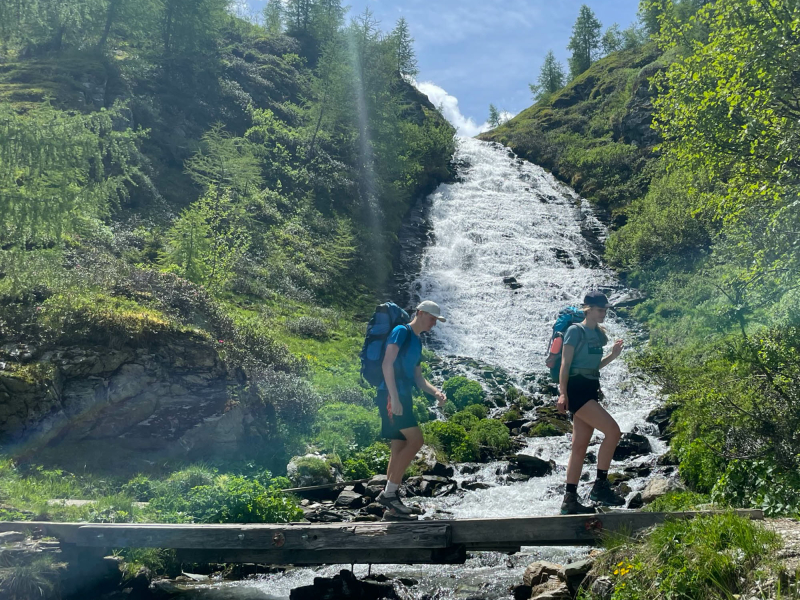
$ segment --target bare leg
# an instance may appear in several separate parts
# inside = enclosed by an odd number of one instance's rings
[[[604,439],[599,450],[597,468],[605,471],[609,470],[611,462],[614,452],[621,437],[621,432],[619,426],[613,418],[598,402],[591,400],[578,410],[574,415],[574,422],[580,420],[589,426],[600,431],[604,434]]]
[[[585,422],[577,418],[573,418],[573,425],[572,449],[567,468],[567,484],[578,484],[583,464],[594,428]]]
[[[400,479],[396,480],[396,481],[392,479],[393,471],[393,465],[397,462],[396,459],[397,455],[401,453],[406,446],[408,442],[407,440],[401,440],[393,439],[391,442],[390,459],[387,468],[387,478],[390,482],[398,484],[402,482],[402,473]]]
[[[395,443],[398,440],[393,440],[392,445],[392,452],[387,477],[393,483],[401,483],[403,475],[410,464],[423,445],[423,438],[421,430],[417,427],[399,430],[406,438],[402,448],[395,452]]]

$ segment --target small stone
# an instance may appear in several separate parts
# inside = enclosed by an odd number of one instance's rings
[[[655,477],[649,481],[642,493],[642,500],[645,505],[672,491],[682,491],[686,489],[684,485],[674,479],[669,479],[661,477]]]
[[[638,492],[632,496],[628,501],[626,508],[631,509],[637,509],[641,508],[644,504],[641,492]]]
[[[593,597],[599,600],[610,600],[611,597],[614,590],[614,582],[608,577],[600,577],[593,582],[590,589]]]
[[[344,490],[339,495],[335,503],[336,506],[344,508],[353,509],[361,508],[364,504],[364,497],[356,492],[349,490]]]
[[[472,491],[490,489],[488,488],[493,487],[487,483],[474,481],[475,482],[462,482],[461,487],[466,490]]]

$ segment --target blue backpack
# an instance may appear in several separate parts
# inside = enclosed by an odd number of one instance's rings
[[[383,382],[384,378],[382,368],[382,364],[386,348],[386,342],[393,329],[399,325],[409,324],[410,318],[407,312],[392,302],[387,302],[377,307],[368,324],[365,338],[360,355],[361,363],[361,377],[376,388]]]
[[[554,383],[559,383],[563,344],[563,339],[567,331],[572,325],[580,323],[585,319],[585,314],[583,310],[577,307],[566,307],[560,311],[557,319],[552,328],[552,333],[548,347],[548,356],[545,363],[550,370],[550,377]],[[554,346],[554,341],[560,337],[560,342]]]

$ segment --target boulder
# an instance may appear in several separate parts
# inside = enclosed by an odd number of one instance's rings
[[[365,504],[365,499],[362,495],[350,490],[345,490],[340,493],[335,502],[336,507],[351,509],[357,509],[363,507]]]
[[[642,493],[642,500],[645,505],[664,495],[672,491],[683,491],[687,488],[681,483],[674,479],[669,479],[661,477],[655,477],[649,481]]]
[[[545,582],[552,577],[557,577],[559,572],[562,568],[562,566],[554,563],[542,561],[532,563],[527,567],[523,575],[523,584],[533,587]]]
[[[558,576],[567,586],[572,595],[574,597],[595,562],[593,558],[582,560],[564,565],[558,572]]]
[[[644,436],[636,433],[629,432],[624,433],[613,455],[613,460],[624,460],[633,456],[639,456],[652,453],[652,448],[648,439]]]
[[[523,585],[518,585],[513,588],[512,592],[514,600],[528,600],[531,596],[532,588],[531,586],[522,584]]]
[[[472,482],[461,482],[461,488],[467,490],[472,491],[488,489],[493,486],[483,482],[472,481]]]
[[[473,463],[467,463],[460,465],[460,472],[464,475],[475,474],[481,469],[481,465]]]
[[[383,489],[386,485],[388,479],[386,475],[376,475],[371,478],[367,484],[368,487],[379,486]]]
[[[554,461],[546,461],[534,456],[522,454],[517,454],[510,460],[516,469],[521,472],[532,477],[541,477],[549,474],[554,470],[555,465]]]
[[[451,477],[454,475],[455,471],[454,467],[450,465],[447,465],[436,460],[434,465],[430,470],[423,471],[423,475],[430,475],[444,477]]]

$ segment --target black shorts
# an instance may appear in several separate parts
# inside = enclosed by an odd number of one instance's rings
[[[579,375],[570,375],[568,381],[567,387],[568,403],[568,409],[570,413],[574,414],[580,410],[587,402],[594,400],[599,402],[602,398],[602,393],[600,389],[600,383],[598,379],[592,379]]]
[[[407,438],[402,434],[401,430],[419,426],[413,408],[413,403],[411,394],[401,394],[400,400],[403,410],[403,415],[395,415],[391,413],[391,409],[388,405],[388,390],[378,390],[376,401],[380,413],[382,426],[381,429],[381,437],[389,439],[406,440]]]

